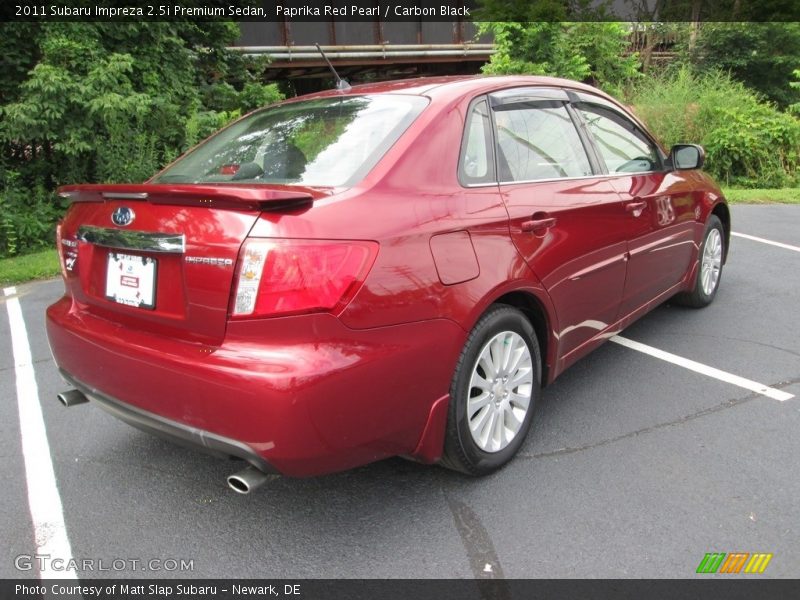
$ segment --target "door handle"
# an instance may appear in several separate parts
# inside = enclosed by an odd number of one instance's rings
[[[628,203],[625,206],[626,211],[632,213],[638,217],[641,213],[647,206],[647,202],[643,200],[635,200]]]
[[[523,232],[538,232],[554,226],[556,222],[556,217],[544,217],[538,218],[539,214],[535,214],[533,220],[523,221],[521,224],[521,228]]]

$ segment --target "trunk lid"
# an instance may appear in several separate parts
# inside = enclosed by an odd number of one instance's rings
[[[295,211],[308,208],[314,199],[310,191],[269,186],[187,185],[85,185],[60,187],[59,194],[73,201],[58,229],[58,243],[67,290],[73,297],[75,308],[118,323],[122,329],[131,328],[210,345],[220,344],[224,336],[239,249],[262,211]]]

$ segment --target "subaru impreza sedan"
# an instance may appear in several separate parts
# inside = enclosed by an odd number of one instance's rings
[[[474,475],[486,475],[507,463],[525,442],[542,388],[587,353],[667,299],[702,308],[715,298],[728,248],[731,217],[720,189],[702,170],[703,148],[685,143],[666,151],[635,116],[611,97],[587,85],[561,79],[517,76],[419,79],[366,85],[300,97],[249,114],[200,144],[142,185],[74,185],[59,189],[72,202],[56,234],[67,293],[47,310],[47,331],[55,360],[70,389],[59,396],[67,406],[90,401],[135,426],[219,455],[243,459],[245,468],[228,479],[232,488],[245,494],[273,474],[301,477],[339,471],[397,455]]]

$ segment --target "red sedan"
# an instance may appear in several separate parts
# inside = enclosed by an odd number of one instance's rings
[[[245,116],[180,158],[143,185],[68,185],[59,192],[73,201],[57,233],[67,293],[47,310],[47,330],[55,361],[73,389],[59,396],[67,406],[90,400],[133,425],[221,455],[239,457],[251,465],[228,480],[232,488],[247,493],[272,473],[309,477],[400,455],[479,476],[508,462],[524,442],[543,386],[604,341],[670,297],[699,308],[714,300],[728,248],[731,216],[718,186],[703,172],[701,147],[680,144],[667,153],[630,111],[602,92],[573,81],[534,77],[420,79],[367,85],[292,99]]]

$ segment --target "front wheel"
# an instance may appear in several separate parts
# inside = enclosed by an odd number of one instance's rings
[[[724,230],[720,219],[715,215],[711,215],[706,226],[703,242],[700,249],[699,267],[693,290],[676,295],[675,299],[677,303],[687,306],[698,308],[705,307],[713,301],[718,289],[722,272],[724,251]]]
[[[499,468],[512,459],[523,443],[531,424],[534,406],[541,393],[541,362],[538,344],[532,326],[522,312],[510,306],[498,305],[489,310],[474,327],[461,353],[451,385],[449,411],[442,465],[471,475],[485,475]]]

